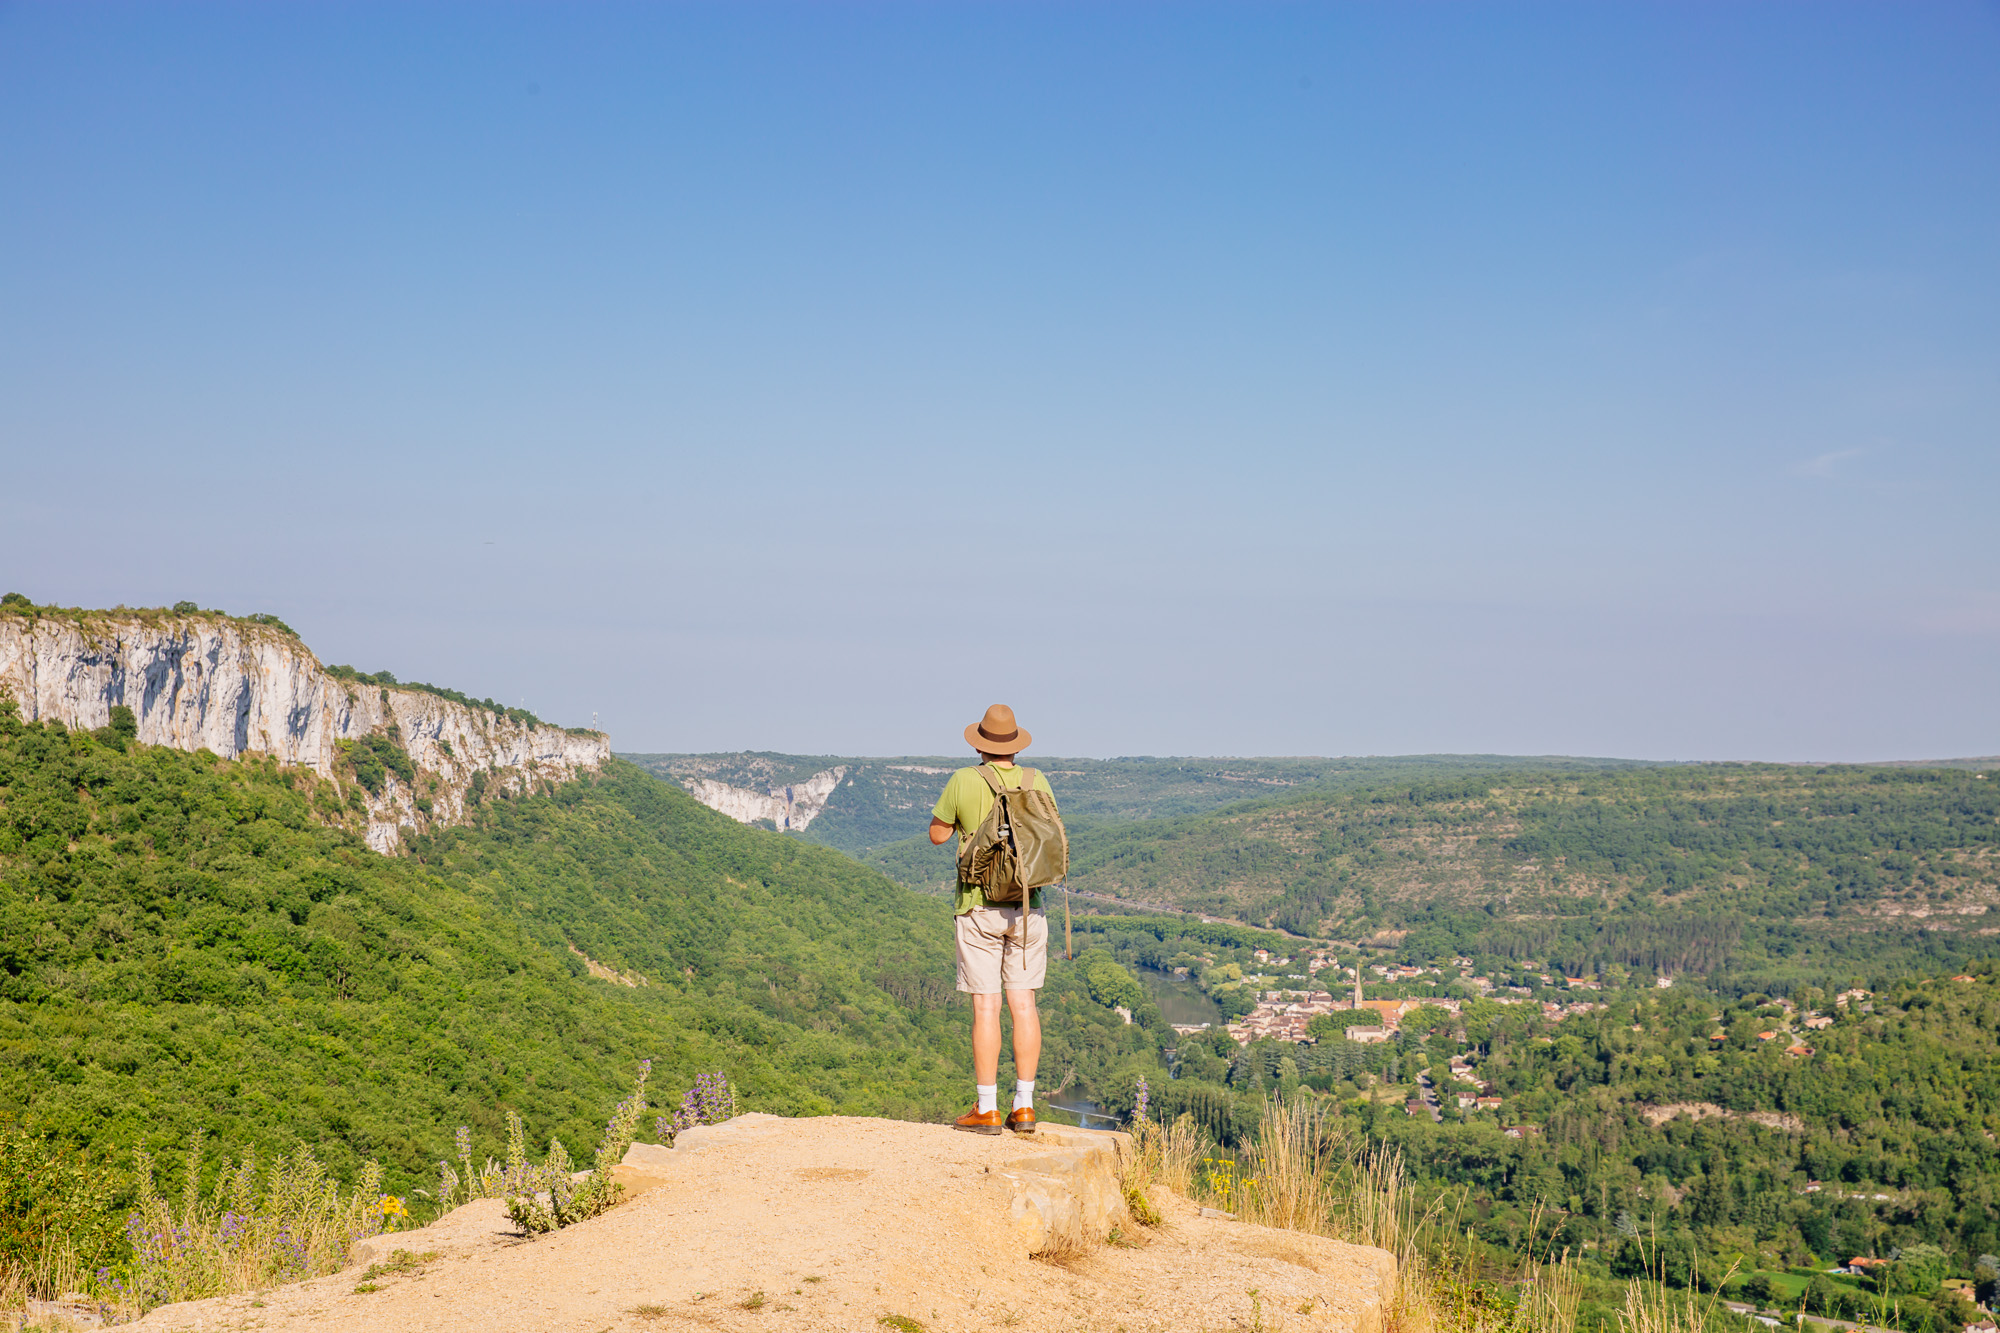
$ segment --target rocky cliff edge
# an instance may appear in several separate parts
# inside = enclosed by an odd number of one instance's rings
[[[468,802],[482,792],[518,792],[599,769],[611,754],[605,735],[534,723],[411,688],[360,683],[335,677],[295,635],[281,627],[212,614],[41,611],[0,616],[0,693],[11,694],[26,720],[56,720],[80,730],[107,726],[113,706],[128,706],[136,717],[138,742],[193,751],[205,749],[224,759],[264,754],[339,784],[339,809],[359,816],[372,849],[393,852],[405,828],[420,830],[463,822]],[[371,787],[357,782],[351,752],[355,741],[388,736],[408,755],[410,776],[387,770]]]
[[[267,1292],[160,1307],[136,1324],[137,1332],[255,1328],[263,1330],[460,1331],[722,1330],[726,1333],[880,1333],[883,1328],[930,1333],[1115,1333],[1250,1329],[1310,1333],[1385,1333],[1396,1293],[1396,1260],[1385,1251],[1230,1220],[1155,1187],[1150,1196],[1160,1224],[1139,1227],[1126,1212],[1120,1180],[1131,1146],[1126,1134],[1050,1129],[1030,1139],[974,1137],[943,1126],[843,1117],[798,1119],[754,1115],[683,1133],[673,1150],[637,1145],[618,1172],[630,1199],[602,1216],[531,1242],[514,1236],[498,1201],[474,1201],[420,1231],[386,1235],[361,1244],[345,1273]]]

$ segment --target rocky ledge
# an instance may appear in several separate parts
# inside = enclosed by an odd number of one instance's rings
[[[700,1329],[877,1333],[884,1327],[955,1333],[989,1329],[1147,1331],[1247,1328],[1382,1333],[1395,1288],[1395,1260],[1384,1251],[1227,1220],[1155,1187],[1149,1197],[1162,1222],[1141,1228],[1127,1216],[1119,1181],[1130,1143],[1124,1134],[1050,1128],[1032,1139],[974,1137],[940,1126],[840,1117],[793,1120],[754,1115],[683,1134],[673,1150],[636,1145],[619,1171],[630,1198],[594,1220],[530,1243],[513,1235],[498,1202],[475,1201],[422,1230],[382,1237],[357,1248],[355,1267],[341,1274],[266,1293],[159,1308],[134,1326],[146,1330],[466,1330]],[[362,1283],[368,1263],[398,1270]],[[419,1262],[395,1264],[398,1249]]]

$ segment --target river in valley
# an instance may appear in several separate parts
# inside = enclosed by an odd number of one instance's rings
[[[1170,1024],[1222,1024],[1222,1012],[1192,981],[1146,967],[1134,966],[1129,970],[1147,989]],[[1076,1115],[1086,1127],[1115,1128],[1119,1122],[1088,1099],[1073,1094],[1060,1100],[1051,1099],[1050,1105]]]
[[[1206,1023],[1220,1025],[1223,1020],[1220,1010],[1193,981],[1147,967],[1133,967],[1132,972],[1151,994],[1169,1024],[1189,1025]]]

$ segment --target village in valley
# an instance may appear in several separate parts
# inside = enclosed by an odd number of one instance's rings
[[[1428,1010],[1427,1018],[1458,1017],[1469,999],[1504,1005],[1533,1005],[1549,1024],[1608,1007],[1594,996],[1605,988],[1599,978],[1538,971],[1535,962],[1525,963],[1518,979],[1540,982],[1536,988],[1477,973],[1472,958],[1453,958],[1449,967],[1365,961],[1353,946],[1311,943],[1290,958],[1260,947],[1248,955],[1259,971],[1247,971],[1241,980],[1254,997],[1254,1008],[1222,1026],[1240,1047],[1262,1039],[1309,1045],[1330,1037],[1364,1045],[1393,1042],[1413,1015]],[[1449,1058],[1447,1073],[1452,1085],[1406,1103],[1408,1115],[1437,1114],[1438,1100],[1451,1098],[1462,1113],[1499,1111],[1503,1101],[1491,1083],[1478,1076],[1475,1054],[1462,1053]],[[1800,1012],[1790,1000],[1773,1001],[1783,1015],[1755,1035],[1759,1043],[1780,1042],[1787,1057],[1803,1058],[1815,1054],[1806,1037],[1833,1024],[1832,1013]],[[1834,996],[1831,1007],[1872,1010],[1869,991],[1852,989]],[[1182,1037],[1210,1030],[1210,1023],[1173,1024]],[[1672,989],[1673,978],[1661,975],[1652,982],[1657,989]],[[1188,978],[1191,966],[1174,966],[1171,974]],[[1709,1040],[1723,1043],[1728,1034],[1718,1029]],[[1534,1131],[1529,1125],[1509,1130],[1509,1134]]]

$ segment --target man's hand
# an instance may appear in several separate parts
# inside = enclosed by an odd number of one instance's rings
[[[933,816],[929,828],[929,837],[932,845],[942,845],[956,834],[956,826]]]

